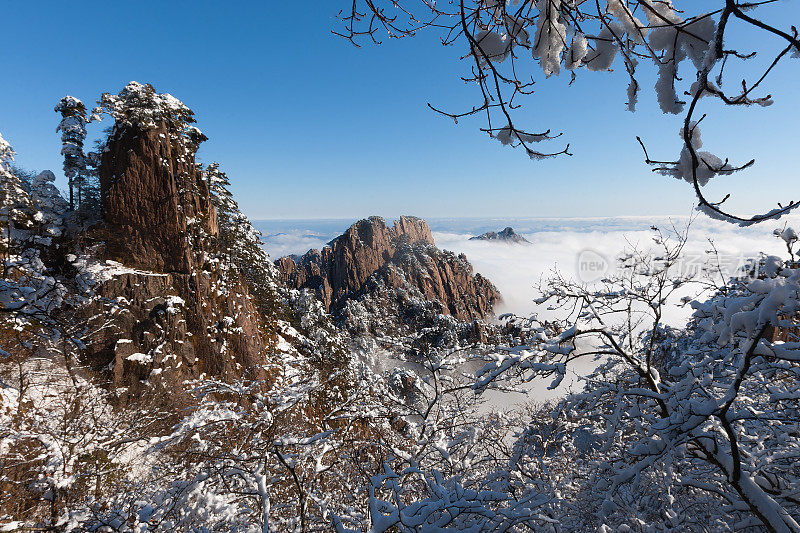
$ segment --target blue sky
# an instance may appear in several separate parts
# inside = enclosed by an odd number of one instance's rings
[[[520,152],[505,148],[479,131],[480,120],[462,120],[458,125],[427,110],[426,103],[459,110],[475,104],[475,90],[459,81],[468,66],[458,60],[464,50],[440,45],[435,34],[358,49],[330,33],[337,23],[333,16],[348,2],[320,2],[6,2],[0,38],[5,82],[0,87],[0,131],[18,152],[18,164],[33,169],[61,170],[58,118],[52,109],[62,95],[71,94],[92,105],[102,91],[117,92],[130,80],[152,83],[158,91],[173,93],[195,111],[199,126],[210,138],[198,154],[204,162],[219,161],[230,176],[237,200],[250,218],[354,218],[375,214],[414,214],[426,217],[491,216],[602,216],[689,213],[694,201],[688,184],[652,174],[644,164],[634,136],[642,135],[654,157],[673,158],[680,149],[678,118],[661,115],[651,94],[642,94],[637,114],[624,111],[626,80],[621,74],[583,73],[570,88],[568,77],[537,79],[537,93],[528,99],[519,119],[531,130],[563,131],[575,156],[533,163]],[[770,89],[777,102],[772,108],[710,114],[702,134],[708,149],[735,162],[757,158],[758,166],[744,175],[727,177],[712,190],[734,192],[731,206],[745,212],[768,209],[797,192],[799,60],[787,61],[774,73]],[[795,0],[782,0],[766,13],[783,26],[800,22],[800,7]],[[736,34],[748,45],[777,49],[778,41],[760,41],[743,32]],[[653,78],[643,75],[643,86],[652,88]],[[107,121],[89,131],[98,136]]]

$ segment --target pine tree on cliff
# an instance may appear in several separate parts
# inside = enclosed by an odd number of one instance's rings
[[[226,174],[220,170],[219,164],[215,162],[209,165],[204,172],[208,184],[212,202],[216,208],[218,213],[221,246],[228,262],[236,267],[250,283],[261,305],[269,305],[273,302],[275,295],[271,289],[274,283],[274,274],[269,257],[263,249],[259,231],[253,227],[247,216],[243,214],[229,189],[230,182]]]
[[[187,142],[187,147],[191,153],[195,154],[199,148],[200,144],[208,140],[208,137],[203,134],[201,130],[194,126],[187,126],[184,132]]]
[[[4,227],[2,232],[5,233],[4,246],[3,277],[7,276],[8,263],[12,250],[12,233],[15,222],[22,222],[26,220],[31,203],[30,197],[23,186],[21,179],[11,168],[11,163],[14,158],[14,152],[10,145],[0,136],[0,218]]]
[[[254,228],[248,219],[239,209],[238,205],[229,189],[230,182],[226,174],[220,170],[218,163],[211,163],[204,172],[208,183],[212,201],[218,212],[220,236],[224,250],[233,264],[243,272],[251,268],[253,263],[261,261],[265,255],[261,246],[260,232]]]
[[[101,190],[100,181],[100,165],[102,153],[105,145],[101,140],[95,140],[95,150],[86,152],[86,176],[83,182],[83,186],[81,206],[81,216],[90,219],[101,216],[102,210]],[[93,114],[90,121],[100,120],[100,116]]]
[[[101,214],[102,210],[102,206],[99,175],[99,169],[102,147],[100,145],[97,151],[86,152],[86,159],[85,174],[81,182],[81,195],[79,209],[80,218],[90,221]],[[100,142],[96,141],[99,146]]]
[[[233,250],[235,247],[236,235],[236,228],[232,225],[232,220],[238,210],[238,206],[229,190],[230,183],[226,174],[219,169],[219,164],[215,162],[209,165],[204,172],[207,181],[212,202],[217,210],[219,223],[221,247],[228,258],[229,263],[233,263]]]
[[[99,101],[100,106],[94,110],[93,117],[105,112],[112,116],[118,124],[131,125],[143,129],[154,128],[161,122],[165,123],[173,134],[185,135],[192,142],[198,145],[202,132],[188,125],[195,122],[193,112],[178,99],[169,94],[159,94],[152,85],[131,81],[116,95],[108,93],[103,93]]]
[[[61,113],[62,119],[56,131],[62,132],[62,148],[61,152],[64,157],[63,169],[69,185],[69,202],[70,210],[75,210],[75,190],[77,189],[78,202],[79,206],[82,199],[82,190],[86,176],[86,156],[84,152],[84,142],[87,134],[86,129],[87,120],[86,113],[86,108],[80,100],[71,96],[65,96],[59,102],[54,111]]]

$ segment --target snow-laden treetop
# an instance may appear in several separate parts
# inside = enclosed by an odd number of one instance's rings
[[[94,110],[94,116],[99,116],[104,112],[109,114],[119,123],[146,129],[154,128],[162,121],[169,125],[184,129],[186,125],[194,123],[193,112],[182,102],[169,93],[158,94],[152,85],[131,81],[116,95],[104,92],[99,101],[100,106]]]
[[[64,116],[73,115],[77,112],[80,113],[85,112],[85,106],[81,100],[68,94],[61,99],[54,109],[57,112],[61,112]]]

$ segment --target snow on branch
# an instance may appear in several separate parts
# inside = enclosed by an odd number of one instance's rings
[[[729,106],[769,106],[773,101],[771,94],[755,94],[766,85],[773,68],[785,58],[800,55],[800,41],[794,25],[787,32],[756,17],[759,7],[773,2],[740,3],[728,0],[718,0],[712,5],[676,7],[671,0],[603,0],[592,2],[569,0],[464,0],[448,3],[383,0],[355,0],[338,15],[342,25],[333,32],[358,46],[366,39],[380,45],[379,34],[392,38],[412,37],[423,31],[438,33],[444,46],[457,45],[465,52],[461,59],[468,60],[462,79],[476,88],[476,105],[464,112],[450,112],[429,103],[431,109],[458,122],[461,118],[480,115],[487,124],[480,129],[506,146],[518,147],[535,160],[570,154],[569,145],[553,150],[535,149],[530,145],[560,138],[560,134],[551,135],[549,127],[525,128],[518,126],[525,97],[533,95],[540,74],[545,79],[568,71],[573,81],[580,71],[607,72],[623,69],[628,80],[627,106],[633,112],[642,91],[638,71],[651,64],[657,79],[652,91],[663,113],[685,115],[686,134],[682,134],[684,144],[678,162],[668,163],[664,173],[690,182],[698,199],[698,209],[710,216],[744,225],[775,219],[795,208],[796,202],[748,218],[723,210],[721,201],[707,200],[702,188],[712,177],[750,168],[754,161],[737,168],[707,152],[698,152],[699,137],[687,133],[696,130],[698,99],[708,97]],[[731,20],[782,43],[783,48],[759,76],[741,81],[739,93],[729,94],[724,90],[727,62],[749,60],[761,51],[741,54],[726,37]],[[568,95],[560,101],[540,102],[536,105],[570,106]],[[695,75],[679,75],[679,71],[690,69]],[[531,134],[526,131],[546,131],[542,134]],[[662,165],[647,158],[647,163]]]

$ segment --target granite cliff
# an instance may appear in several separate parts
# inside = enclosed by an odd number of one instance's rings
[[[472,266],[464,256],[441,250],[436,247],[429,226],[424,220],[415,217],[403,216],[389,228],[381,217],[371,217],[357,222],[321,250],[311,250],[300,258],[284,257],[276,262],[283,282],[293,288],[306,288],[314,290],[329,312],[339,315],[350,303],[374,296],[376,290],[402,291],[404,299],[428,302],[436,306],[441,314],[449,315],[460,321],[483,319],[491,315],[494,304],[500,300],[500,293],[486,278],[473,272]]]
[[[379,216],[359,221],[321,250],[313,250],[296,260],[287,256],[274,265],[260,246],[257,234],[225,188],[228,179],[215,163],[203,169],[194,157],[205,136],[192,126],[192,112],[172,96],[157,94],[152,87],[132,82],[117,95],[102,95],[101,104],[115,120],[99,156],[97,170],[102,208],[99,220],[89,227],[66,231],[55,255],[48,252],[46,269],[58,274],[66,304],[54,312],[58,323],[70,325],[83,364],[108,377],[114,389],[131,398],[158,384],[171,388],[204,375],[235,379],[271,379],[269,368],[293,359],[326,368],[346,366],[346,334],[368,334],[385,339],[427,335],[436,328],[437,345],[455,338],[483,338],[482,319],[489,317],[500,296],[494,285],[475,272],[465,256],[437,249],[429,225],[419,218],[403,216],[390,227]],[[335,329],[331,315],[342,329]]]
[[[87,284],[96,298],[77,312],[96,333],[86,344],[84,355],[95,368],[113,368],[114,383],[134,388],[141,381],[228,374],[263,376],[264,354],[276,336],[266,326],[246,284],[235,270],[222,268],[218,255],[219,230],[216,210],[211,201],[208,187],[184,137],[175,134],[166,123],[160,122],[153,127],[144,128],[118,123],[109,137],[100,165],[100,180],[104,219],[90,234],[98,244],[92,252],[75,259],[76,267],[95,272]]]

